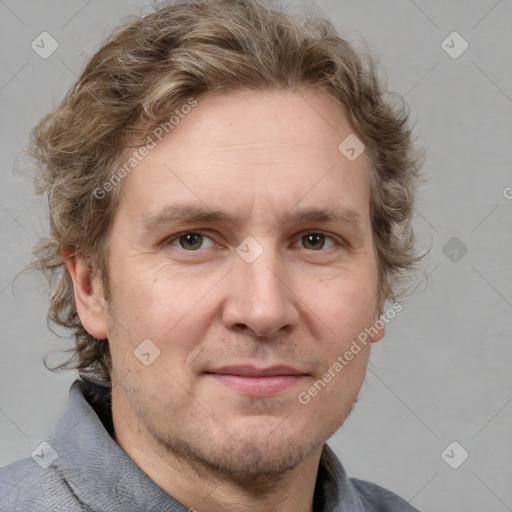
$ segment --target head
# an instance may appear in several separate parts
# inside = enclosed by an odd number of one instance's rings
[[[65,365],[116,388],[119,409],[131,411],[151,442],[230,472],[284,470],[322,444],[348,416],[364,378],[370,344],[362,344],[353,359],[337,373],[333,366],[362,331],[376,324],[388,298],[394,301],[415,261],[411,223],[414,182],[419,169],[403,105],[392,101],[376,75],[369,57],[359,56],[326,19],[296,19],[255,1],[215,1],[168,5],[117,28],[90,61],[60,106],[35,127],[29,151],[39,162],[38,189],[49,196],[51,234],[38,245],[36,265],[50,277],[50,321],[69,329],[75,339],[72,357]],[[289,366],[297,375],[275,380],[267,390],[252,393],[226,374],[226,366]],[[331,379],[307,405],[296,398],[330,370]],[[369,341],[379,341],[385,332],[374,328]],[[361,154],[346,153],[345,140]],[[226,456],[230,455],[253,453],[252,459]]]

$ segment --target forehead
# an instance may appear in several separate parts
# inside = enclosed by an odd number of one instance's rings
[[[231,153],[233,159],[240,158],[236,153],[252,154],[257,156],[261,154],[291,157],[293,151],[325,152],[329,148],[331,153],[336,154],[341,137],[349,135],[353,131],[343,109],[326,93],[312,89],[300,89],[296,91],[267,90],[257,91],[250,90],[238,91],[228,94],[220,92],[209,93],[201,99],[198,105],[175,126],[169,137],[189,151],[186,157],[188,161],[193,161],[196,151],[213,153],[219,151],[223,153],[223,158],[228,159]]]
[[[364,155],[351,162],[339,149],[340,143],[354,133],[343,111],[331,97],[319,91],[303,89],[297,92],[283,91],[246,91],[228,95],[217,93],[207,95],[149,152],[123,181],[121,202],[129,203],[133,212],[144,212],[145,217],[157,215],[160,210],[181,202],[192,200],[205,208],[238,210],[240,215],[265,209],[273,212],[278,217],[294,206],[313,207],[323,204],[355,211],[364,216],[368,208],[367,162]]]

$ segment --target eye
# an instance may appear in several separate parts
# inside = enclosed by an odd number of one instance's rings
[[[201,248],[206,248],[201,246],[208,240],[211,244],[207,247],[212,247],[214,244],[210,237],[197,232],[187,232],[176,236],[175,238],[170,241],[170,245],[176,246],[176,241],[181,248],[190,251],[195,251]]]
[[[304,235],[299,239],[303,244],[304,248],[313,250],[314,251],[333,247],[335,244],[333,238],[329,236],[322,233],[311,232]],[[328,247],[325,245],[328,244]]]

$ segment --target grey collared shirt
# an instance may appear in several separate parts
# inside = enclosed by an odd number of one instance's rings
[[[76,512],[80,511],[109,512],[188,512],[189,510],[153,482],[128,456],[113,439],[108,388],[96,385],[88,381],[78,380],[71,386],[69,405],[50,440],[42,444],[33,456],[13,463],[0,469],[0,511],[5,512]],[[315,488],[315,512],[419,512],[415,508],[393,493],[369,482],[348,478],[342,465],[332,450],[325,444],[322,454]]]

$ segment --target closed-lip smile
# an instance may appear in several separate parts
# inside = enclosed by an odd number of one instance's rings
[[[253,396],[271,396],[276,395],[294,386],[300,381],[308,375],[308,373],[287,365],[280,364],[266,367],[259,367],[252,365],[230,365],[211,369],[206,372],[206,375],[210,376],[223,385],[242,394]]]

